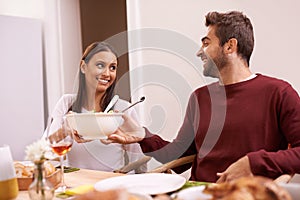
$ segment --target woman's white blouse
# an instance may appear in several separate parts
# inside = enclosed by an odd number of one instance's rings
[[[85,143],[78,143],[74,141],[71,151],[67,155],[67,161],[69,166],[88,169],[107,171],[112,171],[120,168],[124,166],[127,162],[131,162],[135,161],[144,156],[140,147],[138,143],[124,145],[120,144],[112,144],[106,145],[97,140],[89,142]],[[53,119],[57,119],[61,120],[58,124],[62,122],[62,118],[68,111],[77,96],[73,94],[64,94],[57,103],[52,114]],[[125,108],[131,104],[125,100],[119,99],[115,105],[114,110],[121,110]],[[134,108],[132,108],[125,112],[128,115],[138,122],[137,114]],[[147,171],[147,165],[145,164],[138,169],[138,173]],[[81,112],[87,112],[84,108]],[[124,161],[127,159],[128,157],[128,161]]]

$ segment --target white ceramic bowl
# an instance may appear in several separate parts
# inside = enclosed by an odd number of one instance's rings
[[[67,120],[72,129],[77,131],[79,135],[81,135],[84,139],[88,140],[101,139],[105,139],[109,135],[116,131],[119,126],[123,123],[123,119],[122,117],[123,113],[103,113],[99,112],[101,113],[71,113],[66,115]]]

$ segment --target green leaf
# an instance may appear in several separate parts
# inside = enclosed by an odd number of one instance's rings
[[[81,168],[77,168],[64,166],[64,173],[68,173],[76,171],[79,171],[80,169]],[[60,165],[59,167],[56,168],[61,169]]]
[[[56,194],[57,199],[58,198],[65,199],[71,197],[72,197],[72,195],[68,195],[68,194],[61,192],[63,193],[60,193]]]
[[[187,181],[180,189],[180,190],[185,189],[191,187],[199,186],[204,185],[205,186],[210,184],[212,184],[208,182],[204,182],[192,181]]]
[[[64,167],[64,173],[68,173],[76,171],[79,171],[80,169],[81,168],[68,167]]]

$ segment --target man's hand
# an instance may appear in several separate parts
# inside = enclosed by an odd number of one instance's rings
[[[109,138],[105,140],[103,139],[100,141],[105,144],[115,143],[126,144],[135,143],[141,141],[145,136],[145,132],[144,128],[139,125],[131,118],[125,114],[123,116],[124,122],[118,129],[117,131],[107,137]]]
[[[237,161],[230,165],[225,171],[221,173],[217,173],[217,176],[221,177],[217,180],[217,183],[226,182],[228,182],[241,177],[249,176],[253,176],[250,166],[249,159],[247,156],[244,156]]]

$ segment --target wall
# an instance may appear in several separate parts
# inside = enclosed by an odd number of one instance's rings
[[[46,71],[47,97],[48,112],[51,113],[58,99],[65,93],[73,93],[76,84],[75,80],[77,75],[78,67],[81,57],[82,52],[81,33],[80,17],[79,0],[44,0],[44,9],[45,9],[43,21],[44,29],[44,54]]]
[[[43,1],[37,0],[29,0],[25,1],[19,0],[0,0],[0,14],[3,15],[16,16],[23,17],[27,17],[32,18],[39,19],[43,18],[44,14],[44,5]]]
[[[34,19],[0,15],[0,27],[1,25],[0,40],[1,45],[0,47],[1,63],[0,67],[2,76],[0,80],[0,89],[2,93],[0,100],[0,108],[1,112],[0,116],[1,134],[1,138],[0,145],[6,144],[10,146],[14,160],[23,160],[25,155],[24,149],[27,144],[32,142],[41,136],[43,129],[44,123],[43,80],[42,68],[43,64],[42,59],[42,24],[40,20]]]
[[[123,32],[127,31],[126,8],[126,0],[112,0],[108,1],[102,0],[80,0],[81,27],[82,37],[82,44],[84,49],[93,42],[97,41],[101,41],[110,40],[109,44],[110,43],[119,54],[117,76],[120,78],[125,77],[129,69],[128,62],[128,56],[127,52],[123,53],[118,51],[121,48],[127,49],[127,43],[128,43],[126,35],[119,40],[115,41],[111,41],[110,38]],[[120,89],[117,88],[117,92],[122,99],[130,100],[130,92],[129,81],[127,78],[125,82],[122,83],[122,88]]]
[[[244,12],[251,19],[254,26],[255,36],[255,47],[250,66],[253,72],[258,72],[284,79],[289,81],[299,93],[300,89],[300,81],[296,72],[298,65],[298,61],[297,57],[300,40],[298,36],[300,31],[300,25],[297,20],[300,16],[298,11],[300,7],[300,2],[296,0],[285,1],[281,0],[275,2],[268,0],[262,2],[256,1],[240,1],[228,0],[220,2],[214,1],[199,1],[189,0],[185,1],[175,0],[166,0],[162,1],[156,0],[149,1],[145,0],[131,0],[127,2],[128,9],[129,51],[131,51],[130,58],[130,67],[134,75],[131,87],[135,96],[146,94],[148,100],[145,104],[149,112],[154,105],[158,103],[161,107],[165,107],[164,103],[169,104],[170,99],[166,100],[159,95],[159,89],[163,90],[171,95],[177,102],[176,98],[181,97],[179,92],[172,89],[167,85],[160,84],[159,88],[153,83],[150,90],[150,84],[143,82],[149,77],[141,72],[149,69],[149,65],[161,65],[166,67],[171,72],[185,79],[191,90],[213,80],[202,77],[202,64],[196,56],[196,52],[200,47],[200,40],[206,29],[204,25],[204,17],[207,12],[215,10],[220,11],[238,10]],[[179,102],[173,109],[186,109]],[[167,121],[175,122],[179,125],[180,123],[178,119],[171,119]],[[190,48],[187,52],[180,52],[179,49]],[[143,69],[138,75],[134,72],[139,68]],[[172,123],[168,130],[173,130],[174,123]],[[172,138],[172,136],[164,135],[168,138]],[[188,53],[193,54],[188,58]],[[161,72],[157,71],[156,76]],[[177,84],[174,80],[172,84]],[[168,40],[165,44],[161,44]],[[152,124],[154,120],[152,116]]]
[[[144,124],[167,140],[173,140],[182,122],[189,94],[196,88],[215,80],[202,77],[202,64],[196,53],[201,44],[201,37],[205,34],[204,17],[208,11],[221,11],[238,10],[244,12],[251,19],[254,26],[255,38],[255,47],[251,61],[250,67],[253,72],[257,72],[288,80],[299,93],[300,91],[300,80],[296,72],[299,67],[298,56],[300,41],[300,25],[298,21],[299,17],[300,2],[296,0],[279,0],[275,1],[269,0],[262,1],[254,0],[239,1],[231,0],[218,1],[190,0],[161,0],[127,0],[127,4],[129,39],[129,48],[130,54],[129,58],[131,77],[131,89],[134,99],[142,95],[146,95],[146,100],[140,108],[140,113],[143,118]]]
[[[81,56],[82,51],[79,0],[29,0],[25,1],[21,0],[0,0],[0,14],[10,16],[15,16],[41,20],[42,26],[42,39],[43,47],[42,51],[44,72],[44,90],[46,95],[44,96],[45,110],[45,122],[47,119],[48,113],[52,111],[58,99],[65,93],[70,93],[74,91],[74,84],[77,73],[78,66]]]
[[[73,92],[74,81],[77,71],[82,51],[81,44],[80,17],[78,0],[25,0],[0,0],[0,14],[9,17],[15,16],[25,23],[19,23],[17,27],[13,24],[6,29],[13,32],[7,34],[12,37],[16,34],[21,37],[24,33],[24,38],[18,41],[21,43],[15,44],[14,38],[6,38],[6,44],[2,43],[2,47],[11,55],[17,50],[15,47],[21,46],[25,56],[30,53],[31,62],[23,62],[17,57],[8,61],[23,68],[17,72],[21,74],[9,73],[14,75],[5,77],[12,80],[8,85],[2,85],[10,92],[18,93],[22,96],[26,93],[17,103],[23,103],[22,113],[18,119],[22,116],[23,121],[16,122],[13,118],[5,116],[4,111],[1,117],[1,123],[14,128],[24,128],[22,132],[16,131],[9,135],[9,131],[4,131],[2,134],[7,137],[0,141],[0,145],[3,143],[9,144],[17,149],[14,154],[14,159],[23,159],[25,146],[41,135],[44,129],[48,114],[53,109],[55,104],[62,94]],[[35,31],[30,35],[26,33],[32,28],[26,26],[27,21],[39,22],[40,36]],[[10,108],[19,108],[19,104],[15,104],[15,99],[8,92],[4,98],[12,104],[4,104],[8,110]],[[34,96],[38,93],[31,93],[22,88],[29,85],[37,88],[42,87],[41,93],[39,97]],[[41,46],[37,53],[30,43],[35,44],[35,42],[39,42]],[[34,110],[34,117],[24,117],[30,110]],[[32,79],[33,73],[37,74],[41,73]],[[17,76],[22,76],[19,83]],[[28,102],[28,98],[35,98],[33,100]],[[16,88],[12,92],[8,88]],[[41,65],[34,65],[39,61]],[[40,112],[36,113],[36,109],[40,109]],[[13,134],[20,134],[17,138]],[[1,59],[5,58],[3,53]],[[0,31],[1,35],[5,31]],[[0,39],[5,39],[2,35]],[[35,84],[30,85],[35,80]],[[16,150],[12,149],[13,153]]]

